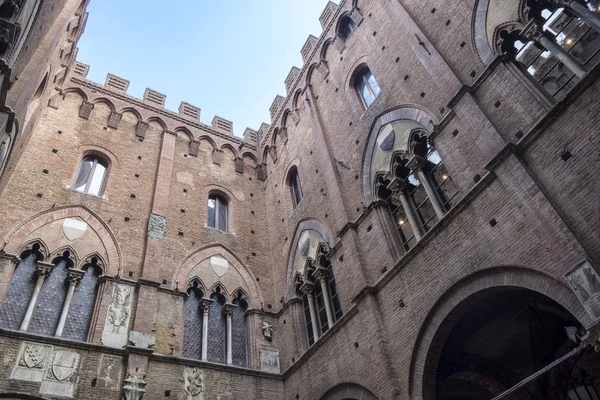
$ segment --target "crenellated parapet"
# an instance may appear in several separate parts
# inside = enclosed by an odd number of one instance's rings
[[[339,5],[329,1],[319,19],[323,32],[318,38],[312,35],[309,36],[301,50],[302,57],[304,64],[301,68],[293,67],[285,80],[287,97],[276,96],[270,108],[271,124],[267,131],[259,130],[259,145],[262,154],[277,154],[272,149],[274,136],[285,130],[291,120],[296,125],[299,117],[298,109],[302,101],[302,95],[314,79],[325,79],[329,73],[329,67],[325,59],[325,55],[331,45],[339,52],[343,52],[345,46],[344,39],[337,33],[339,20],[347,15],[358,25],[363,18],[354,0],[341,0]]]
[[[97,103],[101,102],[108,105],[111,110],[106,127],[113,129],[118,129],[123,112],[132,112],[139,120],[135,135],[141,139],[145,137],[149,122],[153,121],[159,123],[165,132],[184,132],[189,139],[189,155],[196,155],[198,151],[198,144],[201,139],[208,138],[217,153],[221,151],[224,146],[232,150],[236,158],[241,158],[243,154],[254,153],[257,149],[257,132],[248,128],[242,139],[233,135],[233,122],[218,116],[214,117],[210,126],[200,122],[201,109],[187,102],[182,102],[177,113],[165,108],[166,95],[152,89],[147,88],[142,99],[127,95],[130,81],[109,73],[103,85],[89,81],[87,76],[90,66],[76,60],[71,67],[65,85],[49,100],[49,107],[58,108],[62,99],[70,92],[77,92],[83,99],[79,112],[79,117],[88,119]],[[253,158],[258,159],[257,154],[253,154]]]

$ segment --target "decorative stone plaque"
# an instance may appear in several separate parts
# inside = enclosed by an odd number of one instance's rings
[[[198,368],[194,368],[186,367],[184,370],[184,389],[186,396],[186,400],[204,400],[204,372]]]
[[[270,373],[274,373],[279,374],[280,372],[280,368],[279,351],[277,350],[266,348],[260,348],[260,365],[261,371]]]
[[[128,341],[128,328],[130,317],[131,306],[133,287],[126,285],[117,284],[114,288],[111,302],[108,308],[101,340],[102,344],[106,346],[120,348],[124,347]]]
[[[11,379],[15,379],[27,381],[41,382],[43,379],[47,364],[52,350],[52,346],[26,342],[22,342],[20,350],[16,362],[11,374]]]
[[[166,234],[167,226],[167,220],[163,217],[155,214],[151,214],[150,217],[148,227],[148,236],[155,239],[164,239]]]
[[[40,394],[68,397],[73,397],[77,381],[77,373],[80,361],[80,355],[76,352],[65,350],[55,350],[53,354],[51,363],[48,365],[44,379],[40,388]]]
[[[121,373],[122,369],[122,363],[120,358],[104,355],[103,354],[98,373],[97,383],[97,387],[107,389],[113,391],[119,390],[120,386]]]
[[[565,275],[568,282],[578,298],[590,316],[595,320],[600,319],[600,277],[589,261],[584,260]]]

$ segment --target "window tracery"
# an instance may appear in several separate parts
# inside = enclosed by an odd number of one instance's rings
[[[65,251],[51,263],[44,263],[40,244],[34,244],[30,250],[26,250],[21,256],[21,260],[15,268],[3,300],[0,304],[0,326],[8,329],[25,331],[46,336],[53,336],[82,341],[87,340],[96,301],[99,285],[99,278],[102,274],[102,264],[95,256],[80,270],[75,268],[70,251]]]
[[[594,66],[600,61],[600,18],[597,1],[575,0],[566,2],[542,0],[527,0],[521,13],[524,17],[523,26],[516,25],[504,28],[498,33],[498,45],[500,52],[506,54],[525,70],[532,80],[541,86],[548,95],[557,100],[561,100],[581,79]]]

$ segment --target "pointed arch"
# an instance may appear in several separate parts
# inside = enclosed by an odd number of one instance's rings
[[[335,240],[329,228],[321,220],[307,218],[300,221],[297,225],[291,245],[288,250],[287,261],[287,268],[284,292],[285,296],[284,301],[295,297],[295,286],[294,281],[295,277],[294,264],[294,258],[295,252],[298,247],[301,235],[304,231],[311,230],[318,232],[325,241],[331,248],[335,245]]]
[[[181,126],[174,129],[175,134],[176,133],[182,133],[187,137],[190,142],[194,139],[194,135],[192,133],[188,128]]]
[[[87,223],[95,232],[102,241],[107,253],[108,259],[107,261],[108,269],[104,272],[111,275],[120,275],[122,268],[122,258],[120,248],[114,234],[109,226],[93,211],[85,206],[79,205],[74,206],[68,205],[66,206],[59,206],[49,210],[43,211],[30,217],[17,226],[5,236],[3,249],[6,253],[13,254],[17,254],[27,236],[39,228],[49,223],[71,217],[78,217]]]
[[[334,38],[333,36],[324,40],[319,53],[320,61],[325,62],[327,62],[327,52],[328,52],[331,45],[333,42]]]
[[[47,260],[50,258],[50,253],[47,244],[40,238],[36,238],[25,243],[21,245],[19,249],[15,252],[11,254],[17,255],[22,258],[24,257],[24,254],[28,254],[32,253],[36,254],[36,258],[40,261]],[[4,250],[6,252],[10,254],[8,251]]]
[[[137,118],[138,122],[138,123],[143,121],[143,118],[141,114],[136,108],[132,107],[123,107],[119,112],[119,114],[131,113],[132,114]]]
[[[206,141],[212,146],[212,150],[218,149],[218,147],[216,143],[213,138],[208,135],[201,135],[203,136],[199,136],[198,139],[199,142]]]
[[[256,278],[253,273],[231,250],[221,243],[214,243],[200,248],[188,255],[177,268],[174,272],[172,282],[186,282],[193,269],[201,262],[213,256],[219,256],[225,259],[236,271],[241,277],[248,290],[248,302],[250,308],[259,309],[264,302],[264,299],[261,290],[256,281]]]
[[[225,299],[226,303],[231,303],[232,298],[230,294],[225,287],[220,281],[215,283],[208,289],[206,296],[211,297],[211,299],[214,294],[222,295]]]
[[[249,152],[245,152],[242,154],[242,158],[248,158],[252,160],[255,167],[258,163],[258,160],[256,156],[253,153]]]
[[[186,292],[191,288],[193,288],[197,283],[197,288],[201,291],[202,291],[203,295],[206,297],[209,292],[206,287],[202,280],[197,276],[192,276],[186,283],[184,287],[185,287],[185,292]]]
[[[233,153],[234,158],[238,158],[239,156],[237,149],[235,149],[235,147],[228,143],[226,143],[222,145],[220,149],[222,150],[227,149]]]
[[[68,94],[73,93],[77,94],[81,97],[83,101],[88,101],[88,97],[87,93],[80,88],[76,87],[69,87],[71,88],[66,88],[62,90],[61,94],[63,95],[63,99]]]
[[[103,256],[96,252],[92,252],[94,253],[89,254],[82,258],[80,263],[76,264],[78,270],[83,270],[86,266],[91,265],[97,265],[101,270],[103,276],[106,271],[107,264]],[[94,258],[97,259],[95,263],[93,262]]]
[[[76,250],[72,247],[68,245],[65,245],[53,251],[48,258],[49,262],[54,262],[55,259],[59,258],[63,258],[65,252],[69,252],[68,259],[72,261],[72,266],[75,267],[79,265],[79,261],[80,259],[78,255]]]
[[[159,117],[155,116],[150,116],[145,122],[149,124],[149,123],[154,122],[158,124],[162,127],[163,131],[167,131],[168,129],[168,127],[166,123]]]
[[[373,153],[376,145],[376,141],[381,128],[385,125],[391,122],[404,119],[414,121],[420,124],[428,130],[433,131],[434,127],[439,121],[435,114],[423,107],[413,104],[404,104],[385,111],[377,116],[371,126],[369,137],[364,148],[362,159],[363,192],[365,204],[369,204],[375,200],[372,189],[371,174],[371,165]]]
[[[314,73],[318,68],[318,64],[315,62],[316,63],[312,63],[307,70],[306,75],[306,85],[310,85],[312,84],[312,80]]]
[[[95,104],[99,104],[101,103],[107,105],[110,109],[112,111],[116,111],[116,108],[114,103],[109,99],[105,97],[99,97],[91,100],[91,103],[95,105]]]

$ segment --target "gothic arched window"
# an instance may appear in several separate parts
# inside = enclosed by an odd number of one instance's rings
[[[406,252],[415,245],[456,203],[460,194],[439,154],[431,145],[428,132],[417,122],[409,120],[397,120],[382,126],[376,139],[376,146],[371,157],[371,171],[373,175],[373,188],[376,198],[387,201],[395,222],[403,248]]]
[[[597,15],[597,7],[592,0],[584,3],[576,1],[569,2],[568,6],[563,7],[546,0],[529,0],[525,3],[524,16],[526,25],[522,28],[515,27],[503,29],[499,34],[500,51],[508,55],[527,72],[529,76],[553,98],[560,100],[579,82],[582,77],[600,61],[600,26]]]
[[[202,359],[203,315],[202,304],[203,294],[199,287],[198,283],[196,280],[193,285],[187,290],[187,295],[184,302],[184,329],[183,352],[183,357],[200,360]]]
[[[308,341],[309,346],[313,344],[325,333],[343,316],[343,314],[334,276],[332,265],[327,256],[327,245],[323,243],[318,246],[317,260],[316,261],[311,258],[307,258],[305,269],[303,274],[297,273],[296,278],[296,289],[298,294],[302,297]]]
[[[368,67],[363,67],[356,72],[354,79],[354,85],[355,89],[365,108],[368,108],[379,94],[380,92],[380,87],[377,82],[374,75]]]
[[[243,295],[242,292],[239,291],[233,302],[235,306],[232,312],[232,333],[231,338],[232,360],[232,364],[237,366],[246,367],[248,363],[247,356],[247,333],[246,312],[248,308],[248,304]]]
[[[215,194],[210,194],[208,200],[208,215],[207,226],[211,228],[226,232],[228,231],[228,204],[225,198],[219,195]]]
[[[95,257],[81,270],[73,269],[70,251],[64,251],[62,255],[54,259],[52,264],[41,262],[42,258],[38,243],[21,256],[22,260],[16,267],[0,307],[0,325],[6,329],[19,330],[46,336],[53,336],[82,341],[87,340],[98,291],[98,278],[103,272],[99,260]]]
[[[210,305],[208,319],[207,355],[208,361],[225,364],[227,355],[226,352],[227,330],[226,315],[226,299],[218,286],[216,290],[211,296],[212,303]]]
[[[96,155],[89,155],[84,157],[81,163],[79,171],[75,182],[72,188],[76,191],[100,197],[104,189],[108,167],[106,160]]]

